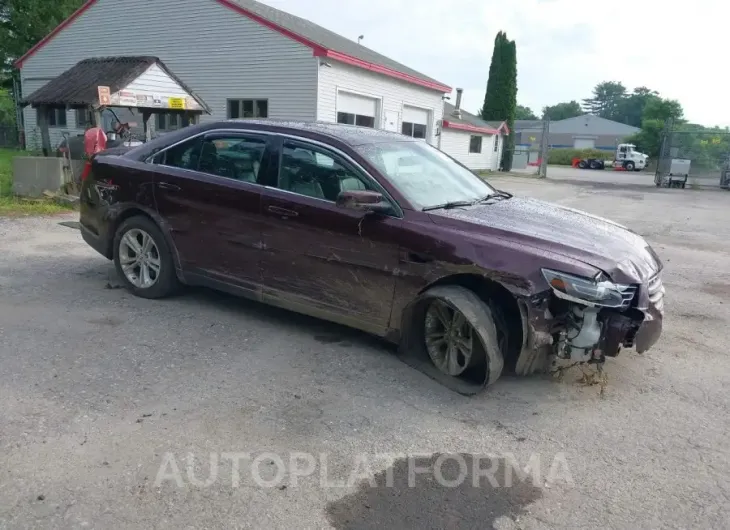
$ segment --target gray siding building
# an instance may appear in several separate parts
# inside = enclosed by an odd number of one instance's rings
[[[452,91],[450,87],[355,42],[306,20],[251,0],[88,0],[80,9],[16,62],[20,70],[23,96],[28,96],[82,60],[94,57],[129,56],[153,56],[160,59],[173,73],[207,104],[211,112],[200,117],[201,122],[232,118],[263,117],[348,123],[401,132],[424,139],[435,145],[443,110],[443,95]],[[55,147],[64,133],[83,134],[85,123],[79,111],[57,109],[49,116],[51,143]],[[26,106],[23,116],[27,143],[38,145],[37,110]],[[158,133],[181,126],[176,113],[159,116],[153,126]],[[169,32],[159,28],[175,28]]]
[[[612,151],[628,137],[638,132],[638,128],[589,114],[557,121],[550,122],[548,143],[551,148],[592,148]],[[541,142],[543,126],[541,121],[525,120],[517,120],[514,126],[516,136],[515,140],[516,144],[537,150]]]

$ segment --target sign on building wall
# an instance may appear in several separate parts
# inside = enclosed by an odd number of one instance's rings
[[[98,98],[100,106],[108,106],[111,104],[111,100],[110,87],[106,86],[98,86],[97,88],[98,94]]]
[[[101,92],[100,95],[100,102],[102,106],[115,106],[145,108],[159,108],[175,110],[203,110],[202,106],[193,97],[176,95],[152,94],[142,93],[125,89],[112,94],[106,99],[107,103],[101,103]],[[107,87],[98,87],[103,88],[109,89]]]

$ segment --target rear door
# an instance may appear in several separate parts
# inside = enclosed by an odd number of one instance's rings
[[[267,188],[262,197],[264,251],[262,255],[262,271],[264,283],[264,301],[376,332],[382,332],[388,325],[393,297],[399,253],[391,220],[398,222],[403,220],[380,215],[368,214],[336,206],[335,201],[341,190],[369,189],[383,192],[374,181],[339,154],[321,145],[297,140],[284,139],[281,145],[279,177],[274,187]]]
[[[260,262],[262,223],[261,212],[261,194],[269,167],[269,136],[241,131],[212,131],[170,148],[155,156],[156,169],[155,188],[156,205],[176,246],[185,273],[193,279],[199,278],[221,282],[260,294]]]

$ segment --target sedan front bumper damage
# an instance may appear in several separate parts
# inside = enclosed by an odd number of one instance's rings
[[[597,317],[597,323],[600,328],[599,338],[591,349],[590,355],[581,360],[585,362],[603,362],[606,357],[616,357],[622,349],[634,347],[638,353],[645,353],[655,344],[661,335],[663,322],[663,305],[664,289],[658,275],[639,287],[632,306],[624,310],[605,308],[599,310]],[[569,308],[565,312],[565,304],[558,310],[552,292],[547,291],[519,302],[523,326],[523,342],[521,351],[515,365],[515,374],[522,375],[549,371],[557,358],[570,358],[571,336],[577,338],[581,333],[581,322],[568,317],[572,315]]]

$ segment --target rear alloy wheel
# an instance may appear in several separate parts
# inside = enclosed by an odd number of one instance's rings
[[[161,298],[173,293],[178,286],[174,265],[168,245],[156,224],[146,217],[139,216],[125,220],[116,232],[114,243],[114,262],[118,275],[133,294],[146,298]]]
[[[159,250],[153,238],[143,230],[134,228],[126,232],[120,241],[119,250],[119,259],[123,273],[128,281],[135,287],[139,289],[149,289],[158,281],[161,270],[161,262]]]
[[[472,366],[478,357],[475,353],[475,332],[462,313],[457,309],[451,307],[441,300],[435,300],[430,304],[425,317],[425,338],[427,351],[434,365],[444,374],[456,377]]]

